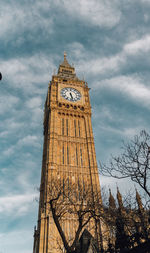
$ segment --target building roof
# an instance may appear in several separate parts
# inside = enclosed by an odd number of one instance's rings
[[[67,59],[67,55],[65,51],[64,53],[64,60],[60,65],[68,68],[72,68],[72,66],[68,63]]]
[[[57,75],[64,78],[71,79],[75,79],[79,80],[78,79],[75,72],[75,68],[69,64],[67,60],[67,55],[65,51],[64,54],[64,58],[63,62],[59,65],[58,73]]]

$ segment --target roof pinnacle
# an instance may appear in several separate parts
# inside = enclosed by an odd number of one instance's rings
[[[66,60],[67,54],[64,50],[64,62]]]
[[[115,200],[112,194],[110,188],[109,190],[109,208],[113,209],[113,211],[116,207]]]
[[[120,210],[121,209],[123,209],[122,195],[121,194],[117,185],[117,197]]]
[[[142,210],[143,210],[143,206],[142,203],[141,198],[136,188],[136,200],[138,204],[139,209]]]

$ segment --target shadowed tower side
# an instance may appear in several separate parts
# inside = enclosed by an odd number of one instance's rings
[[[50,253],[61,252],[57,247],[57,239],[59,236],[50,211],[46,207],[48,200],[48,190],[52,180],[67,180],[78,187],[78,181],[81,186],[82,184],[83,189],[90,188],[92,194],[99,193],[100,203],[101,201],[100,192],[100,188],[94,141],[91,120],[91,108],[89,96],[89,89],[87,83],[76,76],[75,69],[68,62],[66,58],[66,54],[64,54],[64,60],[60,65],[57,74],[52,76],[52,79],[49,85],[45,104],[44,121],[44,136],[43,157],[41,177],[40,195],[39,212],[37,230],[35,228],[34,253]],[[63,231],[70,237],[75,233],[75,221],[68,218],[67,217],[63,224]],[[87,224],[87,228],[95,237],[91,223]]]

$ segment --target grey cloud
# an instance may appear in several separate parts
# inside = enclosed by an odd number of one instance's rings
[[[12,110],[17,106],[20,101],[19,97],[14,96],[9,94],[5,95],[0,94],[0,114],[5,114],[5,113],[10,111],[11,110]]]
[[[37,94],[41,94],[45,91],[42,85],[44,82],[45,86],[45,90],[46,90],[48,83],[50,79],[50,71],[54,71],[52,70],[56,67],[55,66],[53,62],[53,58],[50,54],[49,57],[48,57],[42,54],[38,54],[32,56],[9,59],[9,60],[0,61],[1,66],[1,70],[3,74],[5,83],[7,81],[13,88],[22,89],[23,89],[24,92],[32,94],[34,93]]]
[[[59,6],[62,10],[62,8],[68,13],[75,18],[84,21],[89,24],[94,25],[101,27],[112,27],[116,25],[119,22],[121,14],[119,7],[118,1],[116,0],[112,2],[113,1],[99,1],[95,0],[93,1],[87,0],[83,0],[71,1],[67,0],[63,1],[58,0],[56,1],[55,2],[56,6]]]
[[[148,109],[150,105],[150,88],[143,84],[139,77],[137,76],[118,76],[111,79],[107,79],[102,81],[98,83],[99,88],[105,88],[114,90],[115,88],[115,91],[120,93],[125,94],[138,103],[142,104],[140,105],[142,106],[146,106]]]
[[[24,39],[22,34],[26,31],[30,32],[31,34],[36,32],[37,30],[41,29],[42,33],[42,35],[44,31],[46,36],[47,34],[47,36],[53,32],[53,22],[51,16],[49,16],[45,17],[45,16],[40,14],[40,9],[38,8],[38,4],[34,3],[29,3],[28,5],[22,4],[20,4],[15,1],[14,3],[10,4],[6,3],[6,2],[1,5],[1,13],[4,15],[1,15],[0,22],[1,31],[0,29],[1,40],[2,38],[6,40],[7,40],[16,34],[17,34],[17,42],[22,39]]]

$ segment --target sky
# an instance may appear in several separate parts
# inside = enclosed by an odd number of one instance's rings
[[[36,226],[38,210],[38,188],[40,183],[43,137],[43,111],[48,85],[52,75],[56,72],[60,63],[63,59],[64,50],[67,52],[67,58],[70,64],[74,64],[78,77],[87,81],[90,88],[90,93],[92,109],[92,121],[98,162],[106,162],[112,154],[118,154],[123,140],[127,141],[143,129],[149,132],[150,119],[149,115],[150,111],[150,6],[150,0],[41,0],[8,0],[4,1],[0,0],[0,71],[4,77],[0,83],[0,253],[32,253],[34,224]],[[117,186],[112,179],[100,176],[100,185],[113,188]],[[125,187],[124,183],[119,187]]]

